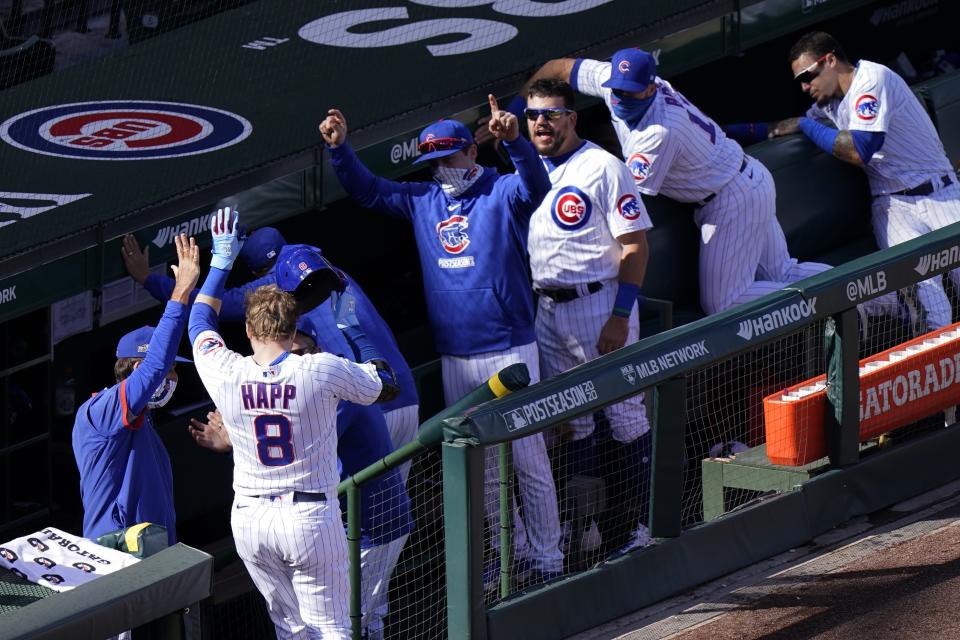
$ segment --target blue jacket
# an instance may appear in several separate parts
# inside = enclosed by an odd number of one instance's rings
[[[378,404],[379,408],[385,412],[417,404],[418,399],[411,369],[402,355],[390,327],[377,311],[373,304],[353,278],[341,271],[347,282],[348,289],[357,300],[357,315],[361,328],[369,341],[394,370],[401,390],[397,398],[388,403]],[[347,341],[337,328],[329,303],[325,303],[307,314],[312,319],[323,336],[324,350],[357,361],[355,354],[347,347]],[[226,321],[243,321],[245,316],[244,300],[246,293],[260,286],[277,283],[275,273],[272,267],[269,273],[260,278],[224,292],[219,319]],[[152,296],[161,301],[169,299],[173,289],[174,279],[166,275],[150,274],[143,285]],[[294,245],[288,245],[281,248],[275,264],[281,261]],[[193,291],[192,300],[198,291]]]
[[[361,487],[361,546],[365,548],[384,544],[409,533],[414,527],[409,498],[398,468],[394,468]],[[383,414],[375,405],[367,406],[341,401],[337,409],[338,448],[337,453],[342,465],[341,481],[385,457],[393,450],[391,440]],[[345,498],[342,503],[344,510],[346,506]]]
[[[529,282],[526,243],[530,217],[551,187],[549,177],[532,145],[522,137],[504,145],[517,169],[516,174],[502,175],[487,167],[479,180],[458,198],[449,197],[435,182],[399,183],[375,177],[359,160],[347,144],[329,150],[333,166],[342,185],[362,205],[404,219],[412,224],[421,262],[428,313],[437,349],[441,354],[463,356],[497,351],[535,342],[533,296]]]
[[[73,449],[80,474],[80,489],[83,506],[83,536],[91,538],[142,522],[148,522],[164,526],[167,530],[169,545],[176,542],[172,470],[168,454],[154,427],[146,405],[172,366],[187,319],[187,306],[170,300],[154,333],[146,356],[139,367],[123,381],[96,394],[82,405],[77,413],[72,434]],[[128,415],[138,416],[132,423]]]

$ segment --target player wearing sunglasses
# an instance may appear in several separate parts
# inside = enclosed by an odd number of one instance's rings
[[[877,242],[881,248],[892,246],[960,220],[960,187],[931,119],[903,79],[886,66],[865,60],[852,64],[838,41],[825,32],[812,32],[803,36],[790,50],[789,60],[794,78],[814,101],[805,117],[783,120],[772,127],[771,136],[780,136],[801,131],[825,152],[865,170],[872,195],[872,222]],[[926,313],[927,329],[941,327],[951,322],[952,312],[940,276],[918,284],[917,296]],[[955,285],[960,287],[960,271],[949,274]],[[829,121],[833,126],[824,125],[821,120]]]
[[[744,153],[742,148],[673,86],[656,74],[656,59],[646,51],[631,48],[618,51],[610,62],[568,58],[552,60],[539,69],[522,89],[522,97],[537,79],[566,80],[576,91],[605,100],[625,160],[640,194],[665,196],[695,206],[694,218],[701,231],[699,262],[700,300],[705,313],[714,314],[830,268],[826,264],[802,263],[791,257],[775,214],[775,188],[771,174],[760,162]]]
[[[332,108],[319,127],[336,173],[345,190],[362,205],[411,223],[421,262],[428,316],[441,361],[445,402],[451,405],[508,364],[526,362],[532,383],[539,381],[539,356],[534,329],[533,297],[527,274],[526,241],[531,216],[552,185],[533,146],[519,135],[518,117],[501,109],[490,95],[491,118],[487,130],[502,143],[517,170],[515,174],[501,175],[495,169],[476,164],[477,148],[469,128],[456,120],[442,120],[426,127],[419,135],[419,164],[428,162],[435,179],[431,182],[393,182],[373,175],[347,144],[347,123],[341,111]],[[524,506],[523,529],[516,534],[517,557],[529,560],[533,568],[548,576],[558,574],[563,566],[555,485],[542,434],[513,441],[514,465]],[[499,523],[498,477],[495,448],[487,448],[492,457],[486,463],[484,504],[493,542],[499,540],[493,528]],[[496,573],[491,572],[490,584],[495,584]]]

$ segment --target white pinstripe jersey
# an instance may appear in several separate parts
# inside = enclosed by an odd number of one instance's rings
[[[582,93],[602,98],[610,111],[611,120],[621,145],[622,154],[641,194],[654,195],[660,193],[679,202],[697,202],[719,191],[736,176],[740,169],[744,154],[739,144],[725,135],[721,128],[663,79],[656,77],[658,90],[652,103],[635,130],[613,114],[612,91],[600,85],[610,78],[611,63],[584,59],[574,68],[574,87]]]
[[[618,278],[622,247],[616,238],[627,233],[651,228],[652,224],[645,208],[637,193],[630,173],[621,161],[592,142],[584,141],[583,145],[557,165],[552,158],[543,158],[553,186],[531,217],[528,244],[533,282],[535,286],[543,288],[569,287],[578,284]]]
[[[881,195],[912,188],[931,178],[953,172],[942,144],[930,118],[922,105],[902,78],[886,66],[862,59],[857,66],[853,80],[845,96],[839,100],[835,99],[823,108],[813,104],[806,114],[813,119],[828,118],[838,129],[885,132],[883,147],[874,154],[865,168],[873,195]]]
[[[234,492],[251,496],[293,491],[334,493],[339,480],[337,465],[336,408],[340,398],[368,406],[372,404],[381,393],[381,382],[373,365],[353,363],[328,353],[301,356],[289,354],[274,366],[260,366],[251,356],[244,357],[228,349],[218,333],[208,330],[197,335],[193,349],[194,361],[202,382],[222,415],[234,449]]]

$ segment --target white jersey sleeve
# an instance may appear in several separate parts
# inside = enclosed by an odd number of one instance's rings
[[[195,340],[193,346],[193,352],[194,364],[201,379],[212,398],[216,400],[213,388],[230,381],[232,367],[243,360],[243,356],[227,348],[223,339],[217,331],[207,330],[200,333]]]
[[[344,358],[327,353],[320,353],[302,357],[302,365],[315,382],[327,389],[334,397],[363,405],[373,404],[381,393],[382,383],[374,365],[354,363]]]
[[[610,231],[614,238],[618,238],[628,233],[649,229],[653,226],[643,202],[639,196],[632,175],[625,165],[614,157],[610,155],[610,168],[606,174],[606,213],[607,221]]]
[[[849,130],[857,130],[873,132],[887,132],[889,115],[894,106],[889,90],[889,82],[893,79],[886,76],[893,74],[887,68],[877,65],[860,65],[857,70],[856,78],[846,105],[849,110]]]
[[[642,194],[654,196],[659,193],[679,151],[679,146],[673,139],[673,130],[661,124],[654,124],[635,132],[631,139],[630,155],[626,159],[626,166],[635,181],[637,191]]]
[[[610,78],[611,66],[610,62],[604,62],[588,59],[577,59],[571,71],[570,83],[574,90],[587,95],[602,98],[610,107],[610,100],[611,90],[600,86]]]

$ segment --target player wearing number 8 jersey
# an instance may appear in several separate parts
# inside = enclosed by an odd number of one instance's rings
[[[224,283],[242,242],[237,236],[237,218],[227,210],[219,210],[211,224],[215,247],[210,273],[190,313],[189,332],[200,378],[220,411],[234,449],[234,503],[231,519],[237,550],[256,585],[265,598],[279,638],[321,637],[349,638],[346,541],[336,497],[338,479],[337,460],[336,406],[342,398],[366,406],[382,398],[382,382],[375,364],[356,364],[327,353],[301,356],[290,354],[297,323],[296,303],[292,295],[272,285],[256,289],[246,300],[246,329],[254,354],[245,358],[227,348],[216,328]]]
[[[624,158],[641,194],[654,196],[660,193],[676,201],[696,204],[695,220],[701,231],[699,270],[701,306],[709,315],[753,299],[830,268],[826,264],[800,263],[789,255],[784,235],[775,215],[775,187],[771,174],[760,162],[745,154],[742,148],[668,82],[657,76],[654,56],[637,48],[617,51],[610,63],[584,59],[561,59],[550,61],[534,74],[522,94],[537,79],[554,78],[568,81],[576,91],[603,99],[609,108]]]

